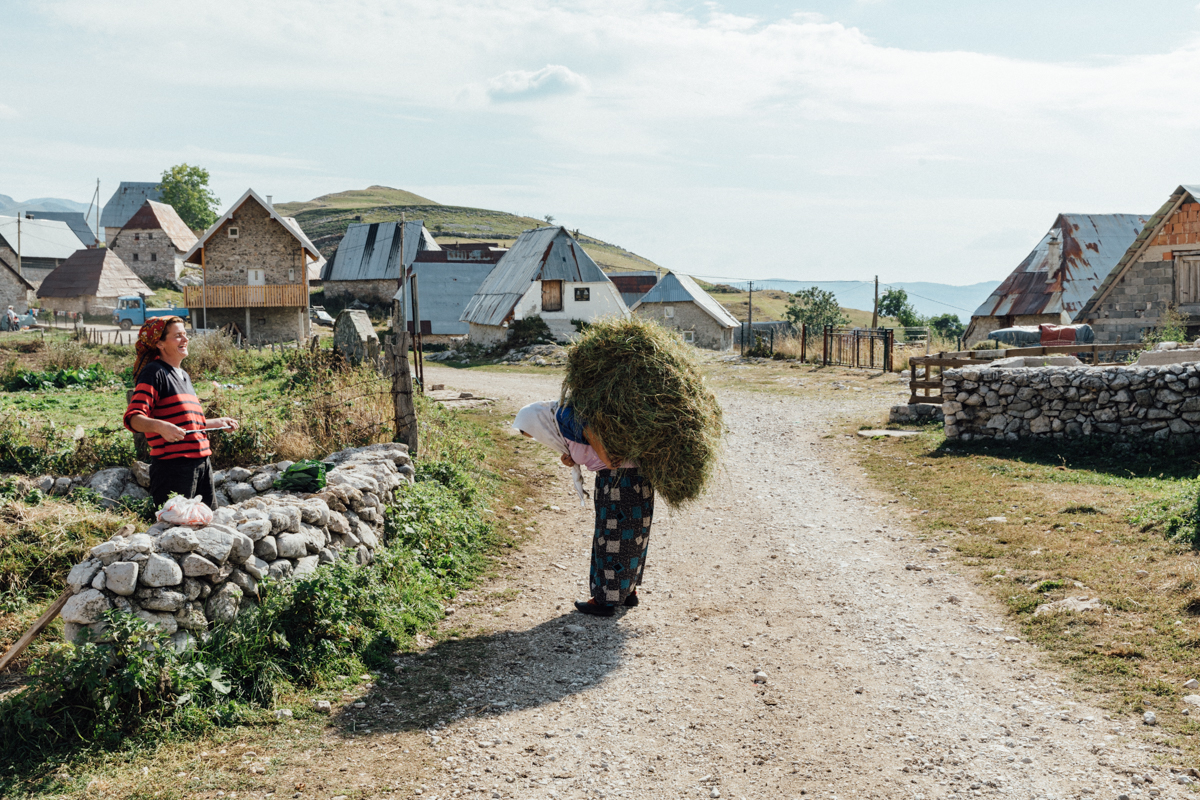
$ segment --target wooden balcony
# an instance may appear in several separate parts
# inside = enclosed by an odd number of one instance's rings
[[[245,285],[229,285],[189,286],[184,287],[184,305],[191,309],[204,308],[308,307],[308,288],[306,284],[286,284],[253,286]]]

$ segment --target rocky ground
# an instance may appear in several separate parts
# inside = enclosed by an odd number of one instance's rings
[[[720,391],[730,430],[725,471],[710,497],[693,509],[656,514],[641,606],[604,620],[574,613],[571,600],[585,598],[591,515],[574,501],[566,469],[560,470],[546,506],[521,510],[532,539],[503,560],[502,575],[460,600],[448,623],[465,632],[423,653],[398,658],[394,675],[367,685],[339,711],[345,732],[331,739],[322,758],[282,766],[272,784],[297,782],[336,796],[450,798],[775,798],[832,797],[923,798],[994,796],[1029,798],[1189,796],[1191,777],[1158,766],[1152,732],[1140,717],[1113,719],[1084,704],[957,569],[937,542],[914,540],[899,505],[871,490],[844,446],[847,420],[879,422],[908,389],[891,379],[809,385],[802,394]],[[498,399],[502,409],[557,396],[559,376],[456,371],[429,366],[429,380]]]

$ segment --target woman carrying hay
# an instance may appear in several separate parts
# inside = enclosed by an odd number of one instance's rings
[[[560,453],[561,462],[573,470],[577,492],[582,500],[585,495],[582,485],[580,466],[595,473],[594,493],[595,523],[589,583],[591,597],[587,602],[575,601],[575,607],[581,612],[598,616],[613,616],[618,605],[633,607],[639,604],[637,588],[642,582],[654,505],[654,490],[638,472],[636,464],[626,460],[618,467],[594,432],[568,408],[553,402],[538,402],[524,407],[518,412],[514,425],[520,432]]]
[[[214,428],[237,429],[238,422],[231,418],[206,419],[188,374],[180,366],[188,354],[188,338],[183,320],[176,315],[148,319],[139,330],[134,368],[135,388],[124,416],[124,426],[130,430],[145,434],[150,448],[150,492],[157,506],[163,506],[172,493],[189,498],[199,496],[208,507],[213,507],[214,487],[210,460],[211,450],[205,431]]]

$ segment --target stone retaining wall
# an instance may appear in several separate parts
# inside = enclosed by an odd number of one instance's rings
[[[412,469],[405,444],[381,444],[341,451],[324,459],[337,465],[327,473],[327,486],[317,494],[298,494],[266,488],[260,491],[241,479],[268,474],[270,469],[226,471],[225,483],[247,486],[249,495],[215,511],[211,524],[197,528],[158,523],[141,532],[103,542],[90,550],[90,557],[70,570],[67,587],[73,594],[62,610],[67,641],[74,641],[85,627],[100,633],[103,613],[113,607],[135,614],[160,627],[181,648],[189,647],[192,636],[204,633],[212,623],[233,620],[244,605],[256,603],[258,582],[265,577],[282,578],[310,575],[320,565],[346,557],[361,565],[370,563],[382,536],[384,506],[411,477]]]
[[[1050,438],[1106,437],[1119,442],[1168,442],[1194,444],[1200,431],[1200,365],[1189,363],[1158,366],[1057,367],[1002,369],[990,367],[947,370],[943,377],[945,429],[948,439],[993,439],[1010,440]]]

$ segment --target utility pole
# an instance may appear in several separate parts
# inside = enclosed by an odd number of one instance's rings
[[[17,211],[17,271],[18,275],[23,277],[21,250],[21,226],[22,212]]]
[[[392,395],[395,427],[393,441],[406,444],[410,455],[416,456],[418,448],[418,430],[413,397],[413,389],[409,358],[409,335],[407,331],[406,308],[407,294],[406,290],[407,274],[404,251],[406,220],[406,213],[402,213],[400,225],[400,249],[398,283],[398,293],[404,292],[400,301],[393,301],[393,336],[388,348],[392,372]]]
[[[753,329],[753,281],[748,281],[749,292],[748,315],[748,324],[751,347],[752,350],[757,344]]]
[[[872,318],[871,329],[877,328],[879,303],[879,286],[878,277],[876,274],[875,279],[874,302]]]

